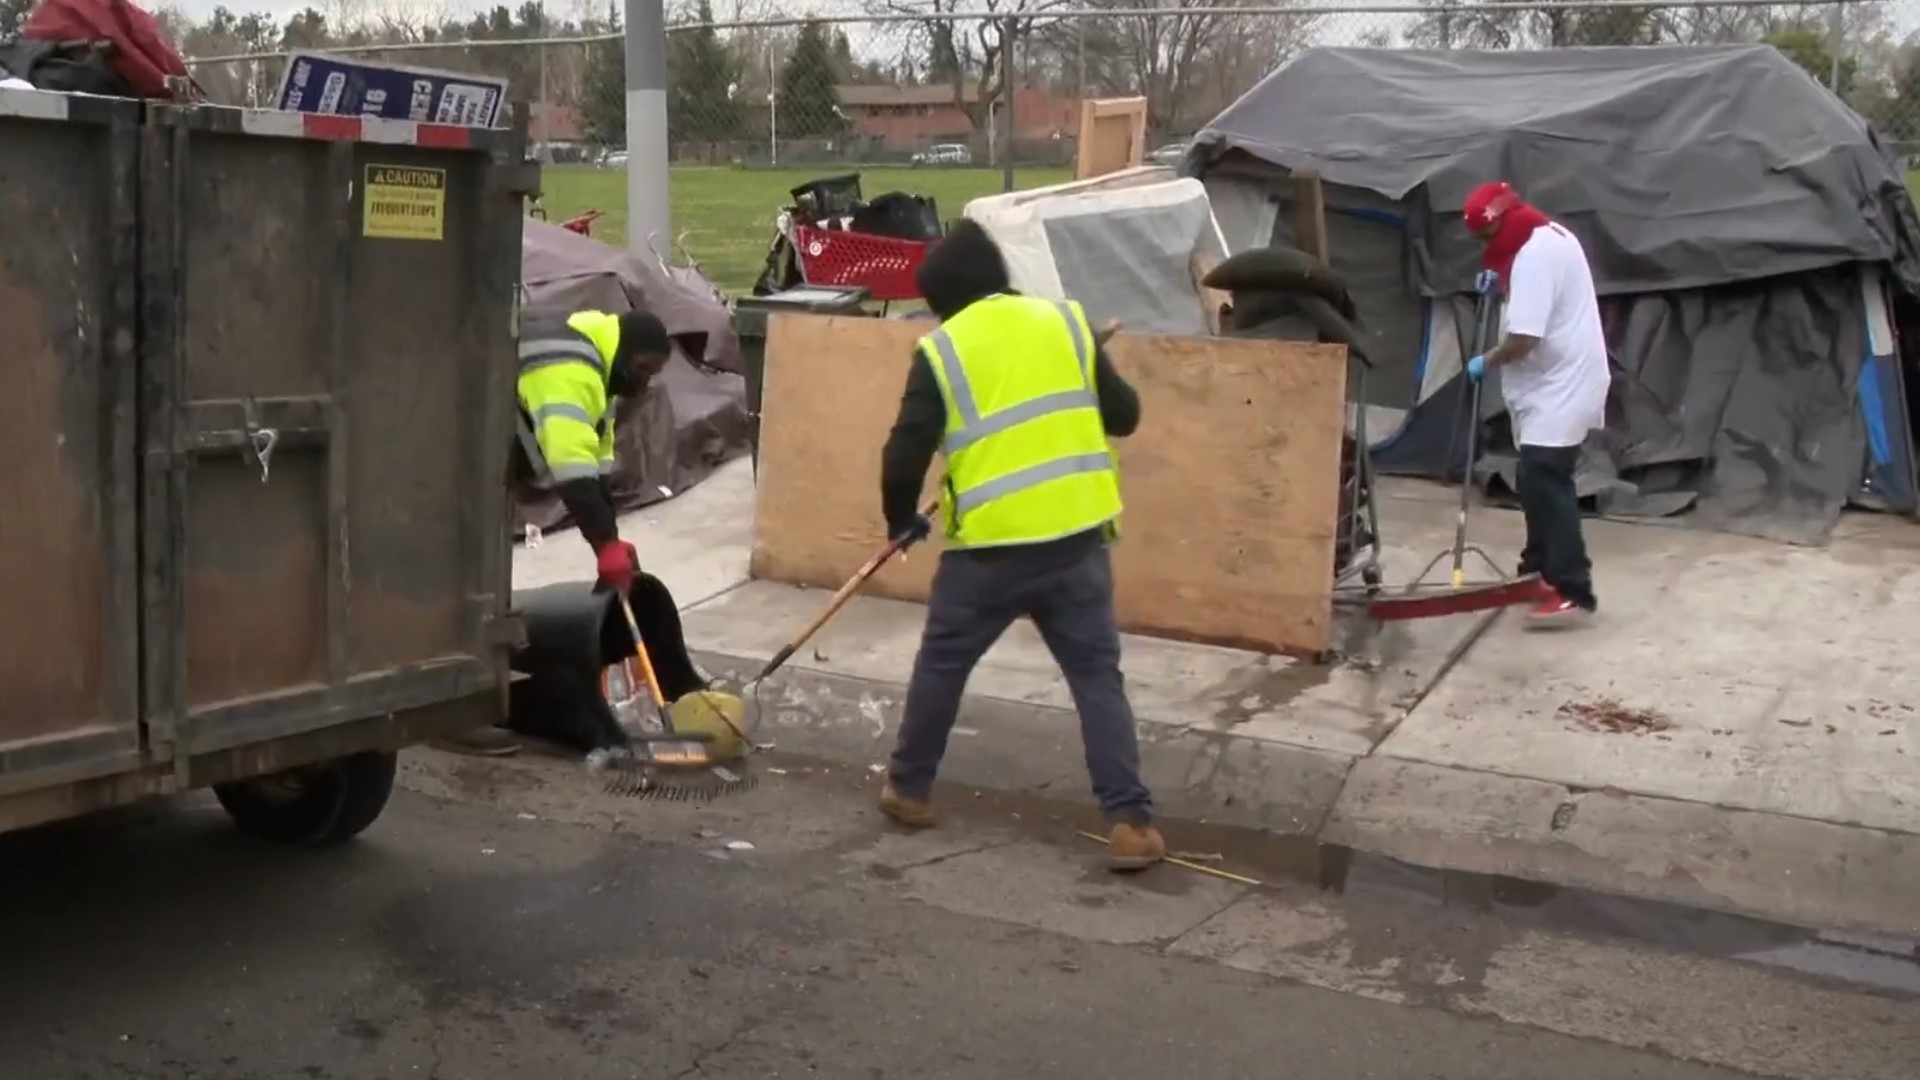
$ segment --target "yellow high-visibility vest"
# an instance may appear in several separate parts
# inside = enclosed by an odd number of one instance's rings
[[[540,486],[571,480],[612,474],[615,460],[614,418],[607,387],[620,332],[617,315],[584,310],[570,316],[564,324],[533,328],[519,343],[518,397],[520,405],[519,436]]]
[[[1080,304],[1000,294],[974,303],[918,343],[946,399],[947,420],[942,452],[948,467],[942,498],[948,547],[972,548],[1044,542],[1103,526],[1114,537],[1122,507],[1116,462],[1100,417],[1094,374],[1094,337]]]

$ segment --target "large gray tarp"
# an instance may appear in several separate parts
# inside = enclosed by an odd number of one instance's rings
[[[1793,63],[1767,45],[1495,52],[1316,49],[1282,66],[1198,135],[1186,171],[1207,176],[1223,219],[1265,222],[1274,235],[1229,237],[1235,246],[1286,239],[1283,170],[1313,168],[1329,183],[1335,269],[1345,272],[1379,363],[1370,404],[1406,408],[1421,388],[1419,297],[1453,297],[1461,312],[1481,253],[1458,216],[1466,194],[1479,183],[1502,178],[1581,237],[1600,293],[1615,373],[1607,431],[1589,444],[1583,486],[1607,513],[1662,514],[1688,509],[1695,524],[1803,543],[1821,541],[1859,484],[1869,436],[1858,397],[1865,351],[1860,275],[1867,267],[1886,266],[1896,294],[1920,295],[1914,210],[1901,173],[1865,122]],[[1457,469],[1443,440],[1395,450],[1433,476]],[[1496,405],[1488,464],[1498,475],[1507,459]]]
[[[623,511],[670,498],[703,480],[722,463],[748,453],[748,428],[743,361],[728,309],[698,271],[636,256],[593,239],[529,218],[523,231],[523,315],[562,314],[588,309],[616,312],[647,310],[661,318],[676,347],[671,359],[641,396],[620,401],[616,414],[616,472],[612,480],[615,499]],[[568,522],[566,510],[552,493],[529,489],[515,493],[521,522],[550,530]]]
[[[1205,160],[1232,149],[1284,167],[1317,169],[1325,180],[1408,200],[1429,216],[1413,227],[1426,241],[1416,253],[1415,277],[1429,294],[1462,291],[1476,272],[1478,251],[1457,216],[1470,189],[1488,179],[1508,179],[1581,236],[1602,294],[1697,288],[1854,262],[1895,262],[1910,292],[1920,292],[1913,259],[1914,230],[1902,176],[1862,119],[1774,48],[1751,46],[1564,49],[1534,52],[1313,49],[1282,66],[1217,117],[1196,139],[1193,154]]]

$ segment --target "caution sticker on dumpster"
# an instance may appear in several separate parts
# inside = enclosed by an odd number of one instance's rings
[[[446,197],[446,171],[442,169],[369,164],[365,169],[363,235],[372,238],[439,241],[443,239]]]

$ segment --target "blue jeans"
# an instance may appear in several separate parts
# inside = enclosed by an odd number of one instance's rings
[[[1120,667],[1120,643],[1113,607],[1113,574],[1109,550],[1092,535],[1041,545],[943,553],[934,578],[921,646],[917,655],[889,775],[897,791],[910,798],[927,798],[959,712],[967,680],[980,658],[1018,617],[1031,618],[1067,681],[1080,721],[1086,765],[1102,810],[1109,820],[1145,824],[1152,819],[1152,798],[1141,780],[1137,734]]]

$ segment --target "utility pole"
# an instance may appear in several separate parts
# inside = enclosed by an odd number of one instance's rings
[[[1845,2],[1834,4],[1831,13],[1830,36],[1830,62],[1829,89],[1837,95],[1841,90],[1842,55],[1845,45]]]
[[[538,65],[540,132],[540,145],[539,159],[542,164],[553,164],[551,124],[552,108],[549,92],[547,57],[547,47],[543,44],[535,46]],[[550,33],[544,0],[542,0],[539,10],[538,36],[544,38]]]
[[[1012,192],[1015,188],[1014,165],[1015,140],[1014,95],[1015,54],[1014,48],[1017,19],[1010,13],[1003,21],[1001,63],[1001,135],[1003,170],[1003,192]]]
[[[625,0],[625,67],[627,158],[628,248],[638,256],[648,251],[648,238],[657,234],[670,251],[669,154],[665,44],[665,20],[663,0]]]

